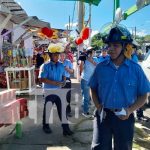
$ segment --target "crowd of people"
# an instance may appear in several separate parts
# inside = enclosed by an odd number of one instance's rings
[[[92,150],[106,149],[111,149],[112,145],[112,137],[114,140],[114,148],[120,150],[132,150],[132,145],[134,129],[134,116],[133,112],[137,110],[137,115],[138,119],[143,116],[142,107],[146,101],[147,95],[150,91],[150,84],[143,71],[138,63],[138,58],[136,54],[136,46],[129,31],[121,26],[116,26],[110,30],[107,38],[103,39],[106,46],[102,50],[100,56],[95,57],[95,52],[93,47],[88,47],[83,50],[78,59],[78,64],[80,72],[81,80],[80,79],[82,98],[82,105],[81,103],[82,115],[85,117],[94,119],[93,131]],[[65,110],[63,110],[61,98],[54,94],[44,96],[45,100],[43,114],[43,129],[45,133],[51,133],[52,131],[46,116],[47,111],[51,109],[47,107],[47,103],[56,104],[59,117],[62,123],[63,135],[66,136],[71,136],[73,133],[70,128],[68,122],[68,117],[72,117],[71,100],[71,76],[74,72],[73,65],[73,55],[70,48],[70,43],[65,46],[65,47],[55,44],[48,46],[47,53],[50,59],[44,63],[44,59],[41,59],[41,64],[37,64],[40,69],[39,76],[38,75],[39,80],[42,84],[42,88],[45,90],[69,89],[65,98],[67,103]],[[96,109],[93,116],[90,112],[91,103],[94,103]],[[65,118],[66,122],[63,122],[63,113],[65,113]]]

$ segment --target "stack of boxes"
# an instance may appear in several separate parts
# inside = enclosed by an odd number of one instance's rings
[[[28,116],[27,101],[28,100],[23,98],[17,99],[16,98],[16,93],[15,95],[16,90],[14,89],[9,89],[11,90],[7,90],[0,92],[0,127],[4,125],[7,125],[14,124],[19,120],[27,116]]]

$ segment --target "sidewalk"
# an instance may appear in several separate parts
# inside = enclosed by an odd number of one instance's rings
[[[37,113],[38,119],[36,124],[35,124],[33,119],[31,119],[27,118],[23,119],[23,137],[20,139],[16,139],[15,134],[7,135],[11,132],[15,125],[0,128],[0,150],[90,150],[91,143],[92,139],[92,120],[88,119],[85,118],[81,116],[81,107],[77,107],[82,105],[81,104],[81,100],[80,85],[77,81],[76,79],[72,79],[72,89],[73,87],[72,94],[72,101],[71,105],[72,105],[73,114],[75,114],[75,110],[80,109],[80,115],[79,117],[74,115],[70,118],[69,119],[73,124],[70,125],[75,134],[72,136],[64,137],[62,134],[62,130],[58,116],[55,109],[54,110],[54,116],[56,116],[54,120],[54,124],[51,125],[52,133],[53,134],[46,134],[43,132],[41,123],[42,121],[43,104],[42,97],[40,96],[38,97],[37,102]],[[144,128],[147,126],[146,131],[142,130],[141,123],[140,124],[136,124],[139,126],[136,129],[134,143],[134,150],[146,150],[150,149],[150,132],[148,135],[150,124],[148,123]],[[150,115],[150,110],[149,110],[145,112]],[[31,100],[28,101],[32,102]],[[78,99],[79,101],[76,100]]]

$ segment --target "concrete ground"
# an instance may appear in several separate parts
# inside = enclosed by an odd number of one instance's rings
[[[23,124],[23,135],[21,139],[17,139],[15,136],[15,131],[11,134],[9,134],[13,129],[16,126],[14,125],[0,128],[0,150],[90,150],[90,148],[92,137],[92,120],[90,119],[84,118],[81,114],[81,101],[80,84],[74,79],[72,79],[72,89],[73,87],[72,94],[72,104],[71,102],[72,107],[73,117],[69,118],[69,119],[71,123],[70,128],[74,131],[74,135],[66,137],[63,136],[61,127],[56,110],[56,107],[54,107],[54,112],[53,114],[54,118],[54,122],[51,126],[52,132],[51,134],[45,134],[42,129],[42,124],[41,126],[42,121],[43,101],[42,96],[38,96],[37,99],[37,103],[35,103],[35,98],[32,96],[28,97],[30,106],[30,118],[29,117],[22,120]],[[133,149],[136,150],[150,150],[150,123],[148,122],[138,122],[137,121],[136,126]],[[144,112],[146,116],[150,117],[150,109],[146,108]],[[91,112],[92,112],[94,108],[92,104]],[[37,117],[37,119],[30,119],[34,118]]]

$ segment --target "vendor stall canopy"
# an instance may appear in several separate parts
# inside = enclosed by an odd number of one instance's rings
[[[10,19],[13,23],[18,24],[22,23],[24,21],[29,18],[29,17],[25,11],[18,3],[13,0],[0,0],[0,13],[5,16],[9,15],[7,14],[12,14],[12,15],[11,19]],[[25,23],[24,26],[31,27],[39,28],[46,27],[50,27],[50,23],[39,20],[36,16],[33,16],[32,19]]]

